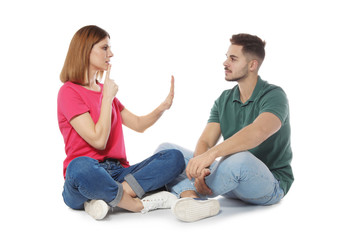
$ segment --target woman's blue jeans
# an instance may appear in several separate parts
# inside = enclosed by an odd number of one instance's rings
[[[184,157],[180,151],[172,149],[173,150],[164,150],[159,152],[147,159],[135,165],[125,168],[116,160],[107,160],[101,163],[94,159],[87,157],[79,157],[71,161],[66,170],[66,179],[64,184],[63,197],[65,204],[73,209],[83,209],[86,201],[94,199],[100,199],[105,201],[109,206],[114,207],[120,202],[123,192],[122,182],[126,181],[140,199],[145,193],[156,190],[166,185],[179,175],[185,169]]]
[[[259,205],[270,205],[279,202],[284,196],[284,191],[280,188],[279,183],[264,163],[248,151],[245,151],[224,157],[220,161],[216,161],[210,166],[211,174],[205,178],[206,185],[211,189],[213,194],[210,196],[202,196],[198,194],[201,198],[214,197],[221,195],[228,198],[239,199],[248,203]],[[168,189],[179,197],[182,192],[189,190],[195,191],[194,182],[189,180],[186,176],[184,172],[169,184],[167,186]],[[159,146],[157,151],[168,149],[176,149],[182,152],[186,165],[192,157],[193,159],[193,152],[174,144],[164,143]]]

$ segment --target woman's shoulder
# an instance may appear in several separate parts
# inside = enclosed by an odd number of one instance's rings
[[[72,95],[79,94],[79,90],[80,86],[77,84],[67,81],[60,87],[58,94],[59,97],[62,96]]]
[[[74,88],[73,89],[80,87],[79,86],[79,85],[69,81],[68,81],[64,83],[63,84],[60,89]]]

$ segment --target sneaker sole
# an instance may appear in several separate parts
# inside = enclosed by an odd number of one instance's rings
[[[176,202],[172,208],[173,213],[179,220],[187,222],[192,222],[197,221],[201,219],[213,216],[218,214],[220,209],[220,205],[218,201],[214,199],[204,200],[195,200],[191,198],[181,198]]]

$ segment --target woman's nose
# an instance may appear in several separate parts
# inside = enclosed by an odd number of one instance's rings
[[[113,52],[110,50],[109,49],[106,53],[106,57],[108,57],[109,58],[114,56]]]

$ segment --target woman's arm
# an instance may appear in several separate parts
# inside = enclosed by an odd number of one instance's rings
[[[104,150],[106,147],[107,141],[109,137],[111,126],[111,122],[112,102],[118,90],[118,87],[113,80],[110,79],[110,72],[111,66],[109,66],[107,71],[106,76],[104,83],[103,94],[100,116],[98,122],[95,124],[88,112],[82,114],[75,117],[71,119],[70,123],[80,136],[93,147],[99,150]]]
[[[154,110],[150,113],[144,116],[137,116],[125,108],[121,113],[122,118],[123,122],[124,125],[138,132],[143,132],[148,128],[154,124],[162,115],[164,112],[170,108],[173,102],[174,94],[174,77],[172,76],[171,82],[171,86],[170,91],[167,97],[164,102],[163,102]]]

